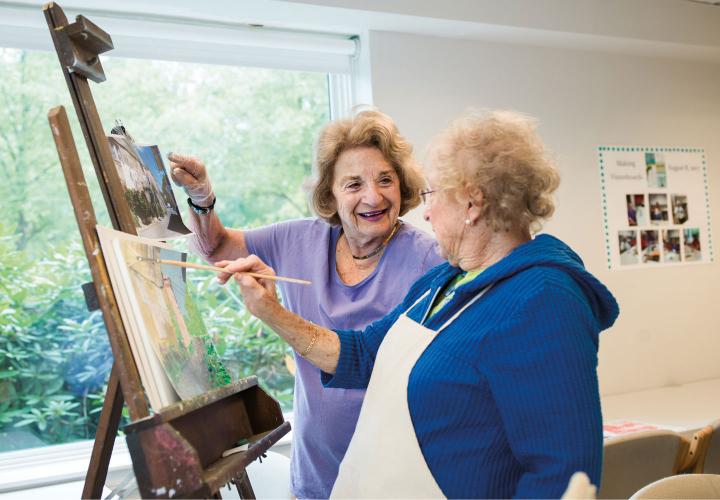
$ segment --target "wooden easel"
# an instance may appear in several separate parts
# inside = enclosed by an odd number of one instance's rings
[[[242,498],[255,498],[245,468],[290,430],[290,424],[284,420],[278,403],[259,388],[256,377],[250,377],[192,399],[183,401],[150,415],[150,410],[115,298],[95,228],[96,217],[64,107],[57,107],[50,110],[48,117],[92,275],[94,292],[88,296],[89,287],[83,286],[89,304],[95,301],[102,312],[114,357],[114,363],[110,376],[83,491],[82,498],[100,498],[105,481],[124,401],[127,405],[132,423],[124,428],[139,489],[143,497],[219,497],[219,489],[229,482],[235,483]],[[135,227],[90,89],[88,79],[100,83],[106,79],[98,55],[113,48],[110,36],[82,15],[70,24],[59,5],[49,2],[43,9],[113,226],[117,230],[136,235]],[[248,450],[222,459],[222,451],[233,447],[242,438],[252,442]]]

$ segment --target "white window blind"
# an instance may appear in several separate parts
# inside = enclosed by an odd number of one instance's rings
[[[70,23],[81,13],[111,35],[115,48],[110,52],[112,56],[287,69],[324,72],[334,74],[350,74],[358,43],[350,36],[282,29],[238,23],[194,19],[187,17],[114,11],[84,8],[79,12],[63,7]],[[41,6],[21,3],[0,2],[0,46],[25,49],[52,50],[52,44]]]

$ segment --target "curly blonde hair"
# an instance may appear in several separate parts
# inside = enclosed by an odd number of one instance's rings
[[[480,190],[484,199],[482,217],[495,232],[517,230],[535,232],[540,230],[543,222],[553,214],[555,206],[552,194],[559,186],[560,178],[555,166],[536,131],[537,123],[536,119],[520,113],[508,111],[471,110],[456,120],[432,142],[429,153],[431,167],[439,188],[455,190],[464,189],[470,193],[474,190]]]
[[[370,109],[358,113],[351,118],[337,120],[329,123],[321,131],[316,143],[312,176],[305,182],[305,188],[308,193],[311,207],[317,216],[332,225],[337,225],[341,223],[337,210],[332,188],[334,180],[334,167],[342,152],[359,147],[373,147],[378,149],[393,167],[399,179],[401,199],[400,216],[419,205],[420,201],[419,192],[424,183],[421,171],[412,154],[413,148],[399,132],[393,120],[387,115],[375,109]]]

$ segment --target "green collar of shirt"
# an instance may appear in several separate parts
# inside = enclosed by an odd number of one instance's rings
[[[452,298],[456,290],[460,287],[470,282],[481,274],[486,269],[482,267],[465,272],[462,272],[447,284],[437,296],[429,317],[431,317],[441,310]]]

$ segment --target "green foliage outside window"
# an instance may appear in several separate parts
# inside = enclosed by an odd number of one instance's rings
[[[67,109],[100,224],[110,225],[95,177],[55,55],[0,48],[0,208],[4,214],[0,226],[0,451],[93,438],[112,358],[101,314],[87,312],[80,285],[91,279],[46,117],[50,108],[62,103]],[[216,191],[218,212],[226,226],[248,228],[310,214],[299,185],[310,172],[312,141],[319,128],[329,119],[326,74],[109,58],[103,60],[108,82],[91,86],[106,130],[119,118],[138,143],[157,143],[161,151],[197,155],[205,161]],[[245,310],[235,288],[218,286],[210,274],[188,272],[197,305],[228,369],[234,378],[255,374],[287,410],[291,407],[293,379],[285,366],[286,345]],[[184,211],[184,193],[176,189],[176,198]]]

